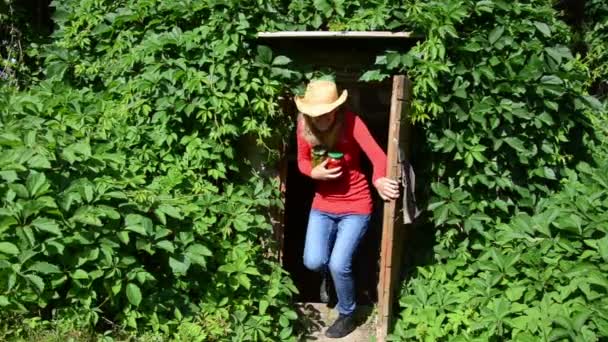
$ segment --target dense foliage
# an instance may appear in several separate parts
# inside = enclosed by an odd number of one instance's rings
[[[603,107],[599,101],[585,94],[586,70],[568,49],[570,33],[548,2],[515,3],[466,1],[437,4],[421,3],[409,10],[429,14],[430,36],[438,37],[436,43],[427,42],[439,56],[428,61],[428,54],[421,54],[420,62],[438,70],[444,77],[429,77],[431,90],[419,89],[426,95],[422,109],[434,103],[441,116],[425,125],[430,151],[435,159],[431,165],[432,195],[429,206],[436,226],[435,265],[418,268],[417,273],[405,284],[400,301],[402,309],[392,340],[461,341],[515,340],[522,341],[579,340],[593,341],[608,336],[608,281],[605,264],[607,253],[606,206],[605,149],[595,151],[598,165],[593,167],[584,162],[573,168],[581,159],[587,159],[587,147],[594,146],[595,134],[581,128],[590,126],[585,111],[601,111]],[[599,140],[607,140],[602,125],[597,122],[593,130],[599,133]],[[403,55],[401,63],[417,64],[415,55],[409,60]]]
[[[291,123],[278,106],[286,91],[303,79],[288,59],[256,44],[255,33],[268,30],[413,30],[426,38],[408,52],[386,51],[362,77],[363,82],[405,71],[415,82],[412,119],[422,132],[415,167],[423,185],[420,198],[427,203],[436,237],[432,266],[421,268],[404,286],[401,312],[392,339],[449,340],[456,337],[481,340],[606,337],[606,254],[605,177],[597,169],[607,165],[590,131],[602,117],[584,114],[601,109],[601,103],[587,94],[588,69],[569,49],[571,33],[548,0],[509,2],[500,0],[466,1],[265,1],[55,0],[56,31],[42,54],[46,79],[21,92],[4,86],[0,95],[0,178],[0,307],[4,331],[18,336],[23,326],[10,324],[9,316],[74,319],[91,328],[157,331],[184,340],[293,340],[296,315],[289,303],[295,289],[274,258],[268,207],[280,207],[272,167]],[[604,49],[586,60],[600,76]],[[603,22],[599,21],[588,42],[602,45]],[[599,166],[593,166],[586,149],[593,146]],[[596,13],[605,13],[600,1],[592,1]]]
[[[590,69],[591,75],[590,80],[592,88],[601,99],[608,99],[608,3],[600,0],[591,0],[586,2],[586,21],[585,40],[587,48],[586,62]]]
[[[608,336],[608,281],[606,277],[608,254],[608,236],[606,232],[608,206],[606,173],[602,171],[608,166],[605,147],[598,154],[596,168],[582,162],[576,171],[567,171],[564,189],[551,197],[540,201],[532,214],[520,213],[507,223],[497,224],[492,231],[486,233],[487,242],[473,246],[474,253],[465,253],[443,264],[419,269],[418,275],[408,283],[400,302],[404,308],[394,332],[395,340],[408,339],[434,341],[446,340],[463,341],[480,341],[513,339],[519,341],[596,341]],[[473,256],[476,251],[480,256]]]
[[[24,92],[13,92],[7,87],[0,101],[1,120],[0,135],[1,156],[0,295],[2,321],[15,314],[48,318],[74,317],[87,326],[141,328],[184,335],[183,330],[193,329],[188,340],[210,341],[229,338],[240,340],[290,339],[296,314],[287,302],[295,289],[273,255],[268,207],[278,206],[278,186],[264,172],[265,165],[250,165],[246,149],[258,142],[272,152],[271,129],[278,121],[276,99],[282,86],[277,78],[271,78],[273,60],[269,49],[253,49],[241,38],[254,33],[247,21],[256,13],[257,3],[250,2],[251,16],[239,14],[247,8],[244,2],[232,7],[202,3],[151,1],[130,2],[64,1],[55,3],[57,28],[52,44],[46,48],[46,80]]]

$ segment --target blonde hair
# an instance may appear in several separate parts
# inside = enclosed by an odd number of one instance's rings
[[[304,139],[313,147],[321,145],[329,149],[335,148],[342,132],[344,120],[344,111],[342,107],[339,107],[336,111],[335,115],[336,115],[334,122],[329,130],[323,131],[318,130],[314,125],[311,117],[300,112],[298,115],[298,124],[302,125],[301,133]]]

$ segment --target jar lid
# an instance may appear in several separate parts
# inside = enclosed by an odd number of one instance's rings
[[[343,158],[343,153],[341,152],[337,152],[331,151],[333,152],[329,152],[328,155],[331,158],[338,159]]]

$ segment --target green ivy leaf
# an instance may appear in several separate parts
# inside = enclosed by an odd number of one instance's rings
[[[39,217],[32,221],[31,225],[38,229],[38,230],[53,234],[58,236],[62,235],[61,231],[56,221],[48,218]]]
[[[157,208],[157,209],[154,210],[154,212],[159,221],[164,225],[166,225],[167,224],[166,217],[165,213]]]
[[[509,137],[504,139],[504,141],[510,146],[519,152],[526,152],[526,149],[524,148],[524,144],[522,140],[518,138],[513,137]]]
[[[41,155],[37,155],[28,160],[28,166],[34,169],[47,169],[51,168],[51,165],[49,160],[45,157]]]
[[[552,169],[548,167],[544,167],[544,176],[548,179],[555,180],[557,179],[555,173]]]
[[[89,279],[89,276],[87,272],[81,269],[78,269],[72,273],[71,276],[74,279],[80,280]]]
[[[86,160],[91,157],[91,148],[88,142],[79,142],[70,145],[62,151],[62,157],[71,164],[75,163],[77,161],[81,161]]]
[[[581,96],[587,104],[592,108],[597,111],[601,111],[604,110],[605,105],[596,98],[596,97],[588,95]]]
[[[249,290],[251,287],[251,282],[248,276],[244,274],[240,274],[237,276],[240,284],[244,287]]]
[[[28,274],[24,276],[25,278],[34,286],[37,291],[37,293],[41,293],[43,292],[45,287],[43,279],[36,275],[32,274]]]
[[[15,147],[23,145],[23,143],[20,137],[14,133],[12,132],[4,132],[0,133],[0,145],[12,147]]]
[[[261,315],[265,315],[266,313],[266,311],[269,305],[269,302],[266,300],[261,300],[259,303],[259,314]]]
[[[551,36],[551,30],[549,26],[545,23],[536,21],[534,23],[535,26],[544,36],[549,37]]]
[[[513,287],[509,287],[506,291],[506,295],[509,300],[513,302],[515,302],[519,300],[522,296],[526,289],[525,287],[521,286],[517,286]]]
[[[117,236],[122,243],[126,245],[127,244],[128,244],[130,240],[129,235],[129,233],[125,231],[119,231],[118,233],[117,231]]]
[[[256,61],[263,64],[271,64],[272,60],[272,55],[273,55],[272,51],[268,46],[260,45],[257,48],[257,54]]]
[[[272,63],[272,65],[279,66],[286,65],[290,63],[291,61],[292,60],[285,56],[279,56],[275,57]]]
[[[165,204],[161,204],[158,208],[157,210],[169,216],[177,219],[181,219],[183,218],[181,214],[179,209],[173,206]]]
[[[297,320],[298,318],[298,316],[296,312],[292,310],[287,310],[282,314],[290,320]]]
[[[132,231],[139,234],[143,236],[147,236],[147,232],[145,228],[141,225],[131,225],[133,226],[128,226],[124,228],[127,230]]]
[[[331,4],[326,0],[313,0],[314,7],[318,10],[322,12],[326,17],[328,17],[332,14],[333,10],[333,8]]]
[[[55,265],[51,264],[47,262],[40,261],[35,263],[27,269],[30,271],[38,272],[40,273],[47,274],[62,273],[60,269]]]
[[[490,44],[493,45],[494,45],[499,38],[503,35],[505,28],[505,27],[501,25],[502,26],[498,26],[492,30],[489,34],[488,39]]]
[[[16,245],[13,244],[9,242],[0,242],[0,253],[2,253],[10,255],[18,255],[20,252]]]
[[[205,246],[199,243],[197,243],[190,246],[186,249],[187,252],[199,255],[206,256],[213,256],[213,253]]]
[[[289,321],[287,317],[283,315],[282,314],[279,318],[279,323],[281,327],[286,328],[290,326],[290,325]]]
[[[185,260],[181,261],[176,259],[170,256],[169,260],[169,264],[174,274],[179,275],[185,275],[187,272],[190,266],[190,262],[189,260]]]
[[[7,230],[11,227],[17,224],[18,224],[18,222],[15,218],[15,217],[10,216],[6,216],[1,219],[0,220],[0,237],[2,233]]]
[[[605,262],[608,262],[608,234],[601,239],[597,241],[598,250],[600,255]]]
[[[366,71],[364,74],[363,73],[359,79],[359,81],[366,82],[378,82],[383,80],[387,77],[389,76],[389,75],[379,70],[368,70],[370,71]]]
[[[35,198],[39,196],[45,192],[49,187],[49,185],[44,174],[45,173],[40,173],[35,171],[31,171],[26,181],[26,187],[31,198]]]
[[[8,185],[9,189],[12,191],[20,198],[26,199],[29,198],[29,194],[27,189],[23,184],[13,183]]]
[[[170,253],[173,253],[175,250],[174,244],[167,240],[163,240],[156,243],[157,247],[166,251]]]
[[[495,206],[500,209],[506,213],[509,213],[508,204],[508,203],[503,200],[499,199],[498,199],[494,201]]]
[[[132,305],[137,306],[141,303],[142,297],[141,291],[139,287],[135,284],[133,283],[129,283],[126,287],[126,293],[128,300]]]
[[[288,326],[288,327],[283,328],[280,333],[279,336],[282,340],[288,340],[291,335],[292,337],[293,332],[293,328]]]

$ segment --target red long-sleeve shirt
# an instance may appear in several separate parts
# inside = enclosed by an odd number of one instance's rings
[[[373,182],[386,175],[386,155],[373,138],[363,121],[355,114],[351,112],[345,112],[342,134],[334,149],[344,153],[344,157],[342,165],[342,174],[338,179],[321,181],[315,179],[315,195],[311,208],[335,214],[353,213],[358,214],[372,214],[372,199],[368,183],[360,167],[360,161],[361,149],[367,156],[373,165]],[[299,170],[304,174],[310,177],[312,168],[312,157],[311,153],[312,147],[305,139],[302,134],[303,122],[299,122],[297,129],[298,159]]]

